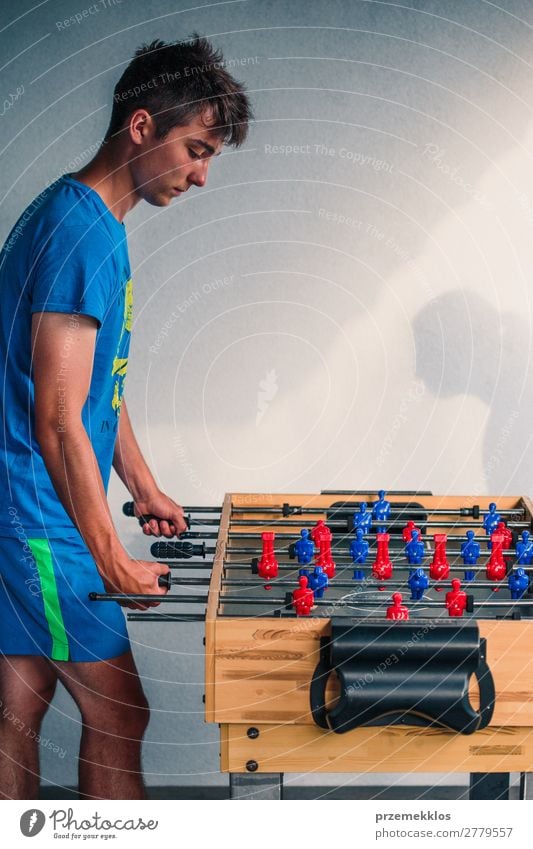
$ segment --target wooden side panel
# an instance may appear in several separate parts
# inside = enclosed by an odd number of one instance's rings
[[[241,619],[222,619],[218,621],[215,666],[215,683],[217,695],[215,720],[219,722],[309,722],[309,683],[318,661],[320,638],[330,632],[329,620],[311,618],[284,622],[280,619],[262,618],[253,620]]]
[[[281,509],[284,503],[309,508],[316,507],[317,513],[325,512],[332,504],[339,502],[349,503],[365,501],[369,503],[376,500],[376,492],[352,496],[336,496],[305,493],[295,494],[281,494],[233,493],[231,497],[233,506],[237,508],[256,507],[264,506],[269,508],[276,507]],[[431,511],[431,507],[437,509],[468,507],[479,505],[482,510],[487,510],[490,502],[496,502],[500,509],[512,509],[523,506],[521,496],[483,496],[461,495],[407,496],[400,496],[386,495],[387,499],[391,504],[409,501],[416,501]]]
[[[365,773],[388,772],[399,773],[422,772],[512,772],[531,771],[533,763],[533,729],[520,727],[510,728],[491,727],[468,736],[438,730],[391,727],[355,729],[344,734],[336,734],[309,726],[268,726],[256,725],[260,735],[254,740],[247,737],[245,726],[222,726],[221,730],[225,743],[222,770],[232,772],[246,772],[246,761],[257,760],[259,772],[346,772]]]
[[[309,709],[309,685],[319,657],[320,638],[330,633],[329,619],[218,619],[216,627],[215,669],[216,705],[213,720],[222,723],[285,723],[309,725],[314,724]],[[533,621],[481,620],[479,626],[481,635],[487,638],[489,663],[496,684],[497,701],[492,724],[510,726],[533,726]]]
[[[525,511],[527,520],[532,523],[533,519],[533,502],[528,496],[523,496],[520,501],[521,501],[521,505]]]
[[[220,725],[220,763],[222,772],[226,772],[230,771],[230,754],[229,750],[230,726],[224,725]]]
[[[264,530],[279,532],[287,531],[287,527],[283,525],[283,517],[270,513],[247,513],[240,511],[248,507],[256,508],[263,506],[267,508],[277,508],[280,512],[284,503],[309,509],[316,508],[316,512],[305,514],[302,518],[307,524],[326,518],[324,514],[334,504],[340,502],[347,504],[365,501],[369,504],[376,500],[376,493],[370,493],[353,496],[340,496],[309,494],[232,494],[232,506],[240,510],[233,515],[241,521],[248,518],[258,521],[265,518],[265,526],[241,526],[237,529],[242,532],[260,533]],[[445,496],[441,495],[429,496],[399,496],[387,495],[387,500],[392,504],[412,501],[420,503],[428,512],[428,521],[449,521],[451,526],[455,520],[459,522],[477,522],[467,517],[449,517],[431,513],[432,509],[456,509],[478,505],[484,513],[492,502],[496,502],[500,510],[528,510],[527,500],[517,496],[471,496],[461,495]],[[464,534],[465,527],[434,528],[431,533],[440,531],[451,536]],[[485,538],[485,533],[482,527],[477,529],[477,533]]]
[[[231,495],[226,495],[223,504],[219,529],[219,533],[216,545],[207,602],[205,629],[205,718],[208,722],[215,722],[215,702],[216,698],[215,681],[216,621],[218,606],[218,602],[226,552],[231,511]]]

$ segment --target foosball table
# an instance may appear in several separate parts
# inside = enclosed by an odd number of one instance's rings
[[[189,530],[177,541],[157,541],[150,549],[156,560],[168,564],[172,571],[161,579],[174,591],[161,598],[161,612],[129,613],[129,620],[176,622],[205,619],[205,720],[220,725],[221,771],[229,773],[232,798],[281,798],[283,773],[470,773],[470,798],[505,798],[511,773],[520,773],[520,798],[533,798],[530,776],[533,772],[533,549],[533,503],[526,497],[437,496],[424,492],[381,492],[325,491],[320,494],[227,494],[221,507],[187,507]],[[91,595],[93,601],[147,601],[154,596]],[[199,574],[180,578],[179,568]],[[126,504],[123,511],[133,516],[133,504]]]

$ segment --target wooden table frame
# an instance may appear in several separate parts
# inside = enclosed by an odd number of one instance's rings
[[[533,767],[533,620],[479,620],[480,634],[487,638],[489,664],[496,684],[497,700],[491,725],[469,737],[442,729],[399,726],[363,727],[340,735],[316,727],[309,710],[309,682],[318,662],[320,638],[329,634],[329,618],[242,618],[220,615],[221,587],[233,509],[254,506],[280,507],[285,503],[316,509],[315,513],[302,517],[302,524],[326,518],[325,510],[335,502],[373,502],[377,497],[371,493],[353,496],[254,494],[227,494],[224,501],[209,591],[206,618],[206,721],[220,723],[222,772],[230,772],[234,797],[277,798],[281,792],[281,775],[286,772],[384,773],[439,772],[482,774],[521,772],[523,798],[531,797],[529,774]],[[526,497],[497,497],[393,495],[387,497],[391,504],[410,501],[423,505],[431,521],[431,510],[479,505],[483,512],[493,500],[499,509],[524,510],[527,521],[533,521],[533,503]],[[283,520],[253,512],[248,518],[264,519],[265,526],[238,527],[238,531],[284,530]],[[464,534],[464,529],[450,530],[449,535]]]

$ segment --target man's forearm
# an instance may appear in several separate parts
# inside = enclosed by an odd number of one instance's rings
[[[64,433],[58,433],[55,427],[44,428],[36,434],[46,467],[55,489],[65,509],[78,529],[102,574],[111,577],[115,574],[115,565],[128,557],[120,541],[112,520],[101,475],[93,448],[81,419],[78,423],[70,422]]]
[[[113,460],[113,467],[128,490],[132,495],[135,501],[143,501],[148,499],[158,488],[154,478],[142,454],[134,434],[124,397],[123,397],[120,414],[118,431]]]

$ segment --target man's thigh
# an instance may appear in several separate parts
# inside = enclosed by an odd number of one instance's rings
[[[56,674],[85,716],[90,715],[93,720],[105,714],[105,725],[111,723],[116,718],[118,726],[130,709],[147,711],[148,707],[132,653],[128,651],[120,656],[100,662],[51,662]]]

